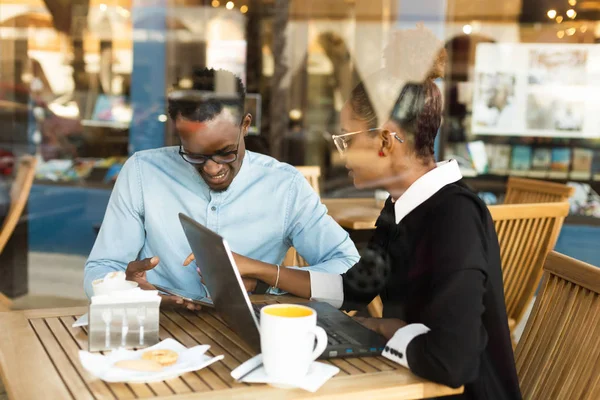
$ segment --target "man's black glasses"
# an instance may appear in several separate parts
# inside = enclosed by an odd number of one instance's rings
[[[235,150],[208,155],[204,154],[198,154],[186,152],[184,151],[182,146],[180,145],[179,153],[185,162],[195,165],[203,165],[210,159],[218,164],[228,164],[233,162],[237,160],[238,156],[240,140],[243,128],[240,132],[238,139],[237,146]]]

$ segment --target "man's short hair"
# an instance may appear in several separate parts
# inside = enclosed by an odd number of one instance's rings
[[[192,88],[187,90],[177,90],[170,93],[168,100],[168,112],[171,119],[175,120],[180,117],[188,120],[202,122],[212,120],[221,113],[224,109],[228,109],[241,124],[244,111],[245,95],[245,88],[240,78],[230,71],[202,68],[194,72]]]

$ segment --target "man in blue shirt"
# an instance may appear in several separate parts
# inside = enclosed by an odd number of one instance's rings
[[[87,296],[93,295],[92,282],[113,271],[125,271],[128,280],[137,281],[143,289],[153,289],[152,283],[177,288],[200,295],[206,293],[195,269],[181,265],[191,251],[178,218],[180,211],[226,238],[236,257],[245,261],[258,260],[263,263],[278,265],[291,245],[309,262],[309,270],[342,274],[359,260],[358,252],[346,232],[327,214],[327,210],[306,180],[295,168],[267,156],[246,151],[244,140],[251,122],[251,114],[244,115],[244,87],[239,78],[229,72],[204,69],[198,74],[194,90],[174,93],[169,97],[169,113],[181,141],[181,146],[142,151],[135,154],[125,163],[115,184],[99,234],[85,267],[84,285]],[[192,309],[193,304],[185,304],[173,297],[165,297],[163,303],[177,303]],[[257,282],[246,278],[245,283],[247,290],[255,290]]]

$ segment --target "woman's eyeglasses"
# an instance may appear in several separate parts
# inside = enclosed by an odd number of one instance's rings
[[[185,152],[180,144],[179,153],[183,160],[193,165],[204,165],[209,159],[213,161],[218,164],[227,164],[232,163],[237,160],[239,151],[239,146],[242,134],[242,131],[240,131],[237,146],[235,150],[219,153],[209,155],[205,154],[200,154]]]
[[[336,147],[340,153],[340,154],[344,155],[348,148],[350,144],[353,135],[361,133],[373,132],[382,130],[382,128],[373,128],[371,129],[365,130],[346,133],[338,135],[332,135],[332,138]],[[404,143],[404,140],[397,136],[397,132],[390,132],[390,136],[391,135],[401,143]]]

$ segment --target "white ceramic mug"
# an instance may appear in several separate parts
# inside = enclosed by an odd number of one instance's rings
[[[327,346],[327,335],[323,328],[316,326],[317,316],[316,311],[308,307],[294,304],[276,304],[263,307],[261,311],[260,327],[261,339],[261,349],[264,368],[268,376],[283,382],[292,382],[307,375],[311,363],[322,354]],[[315,348],[315,338],[317,343]]]

